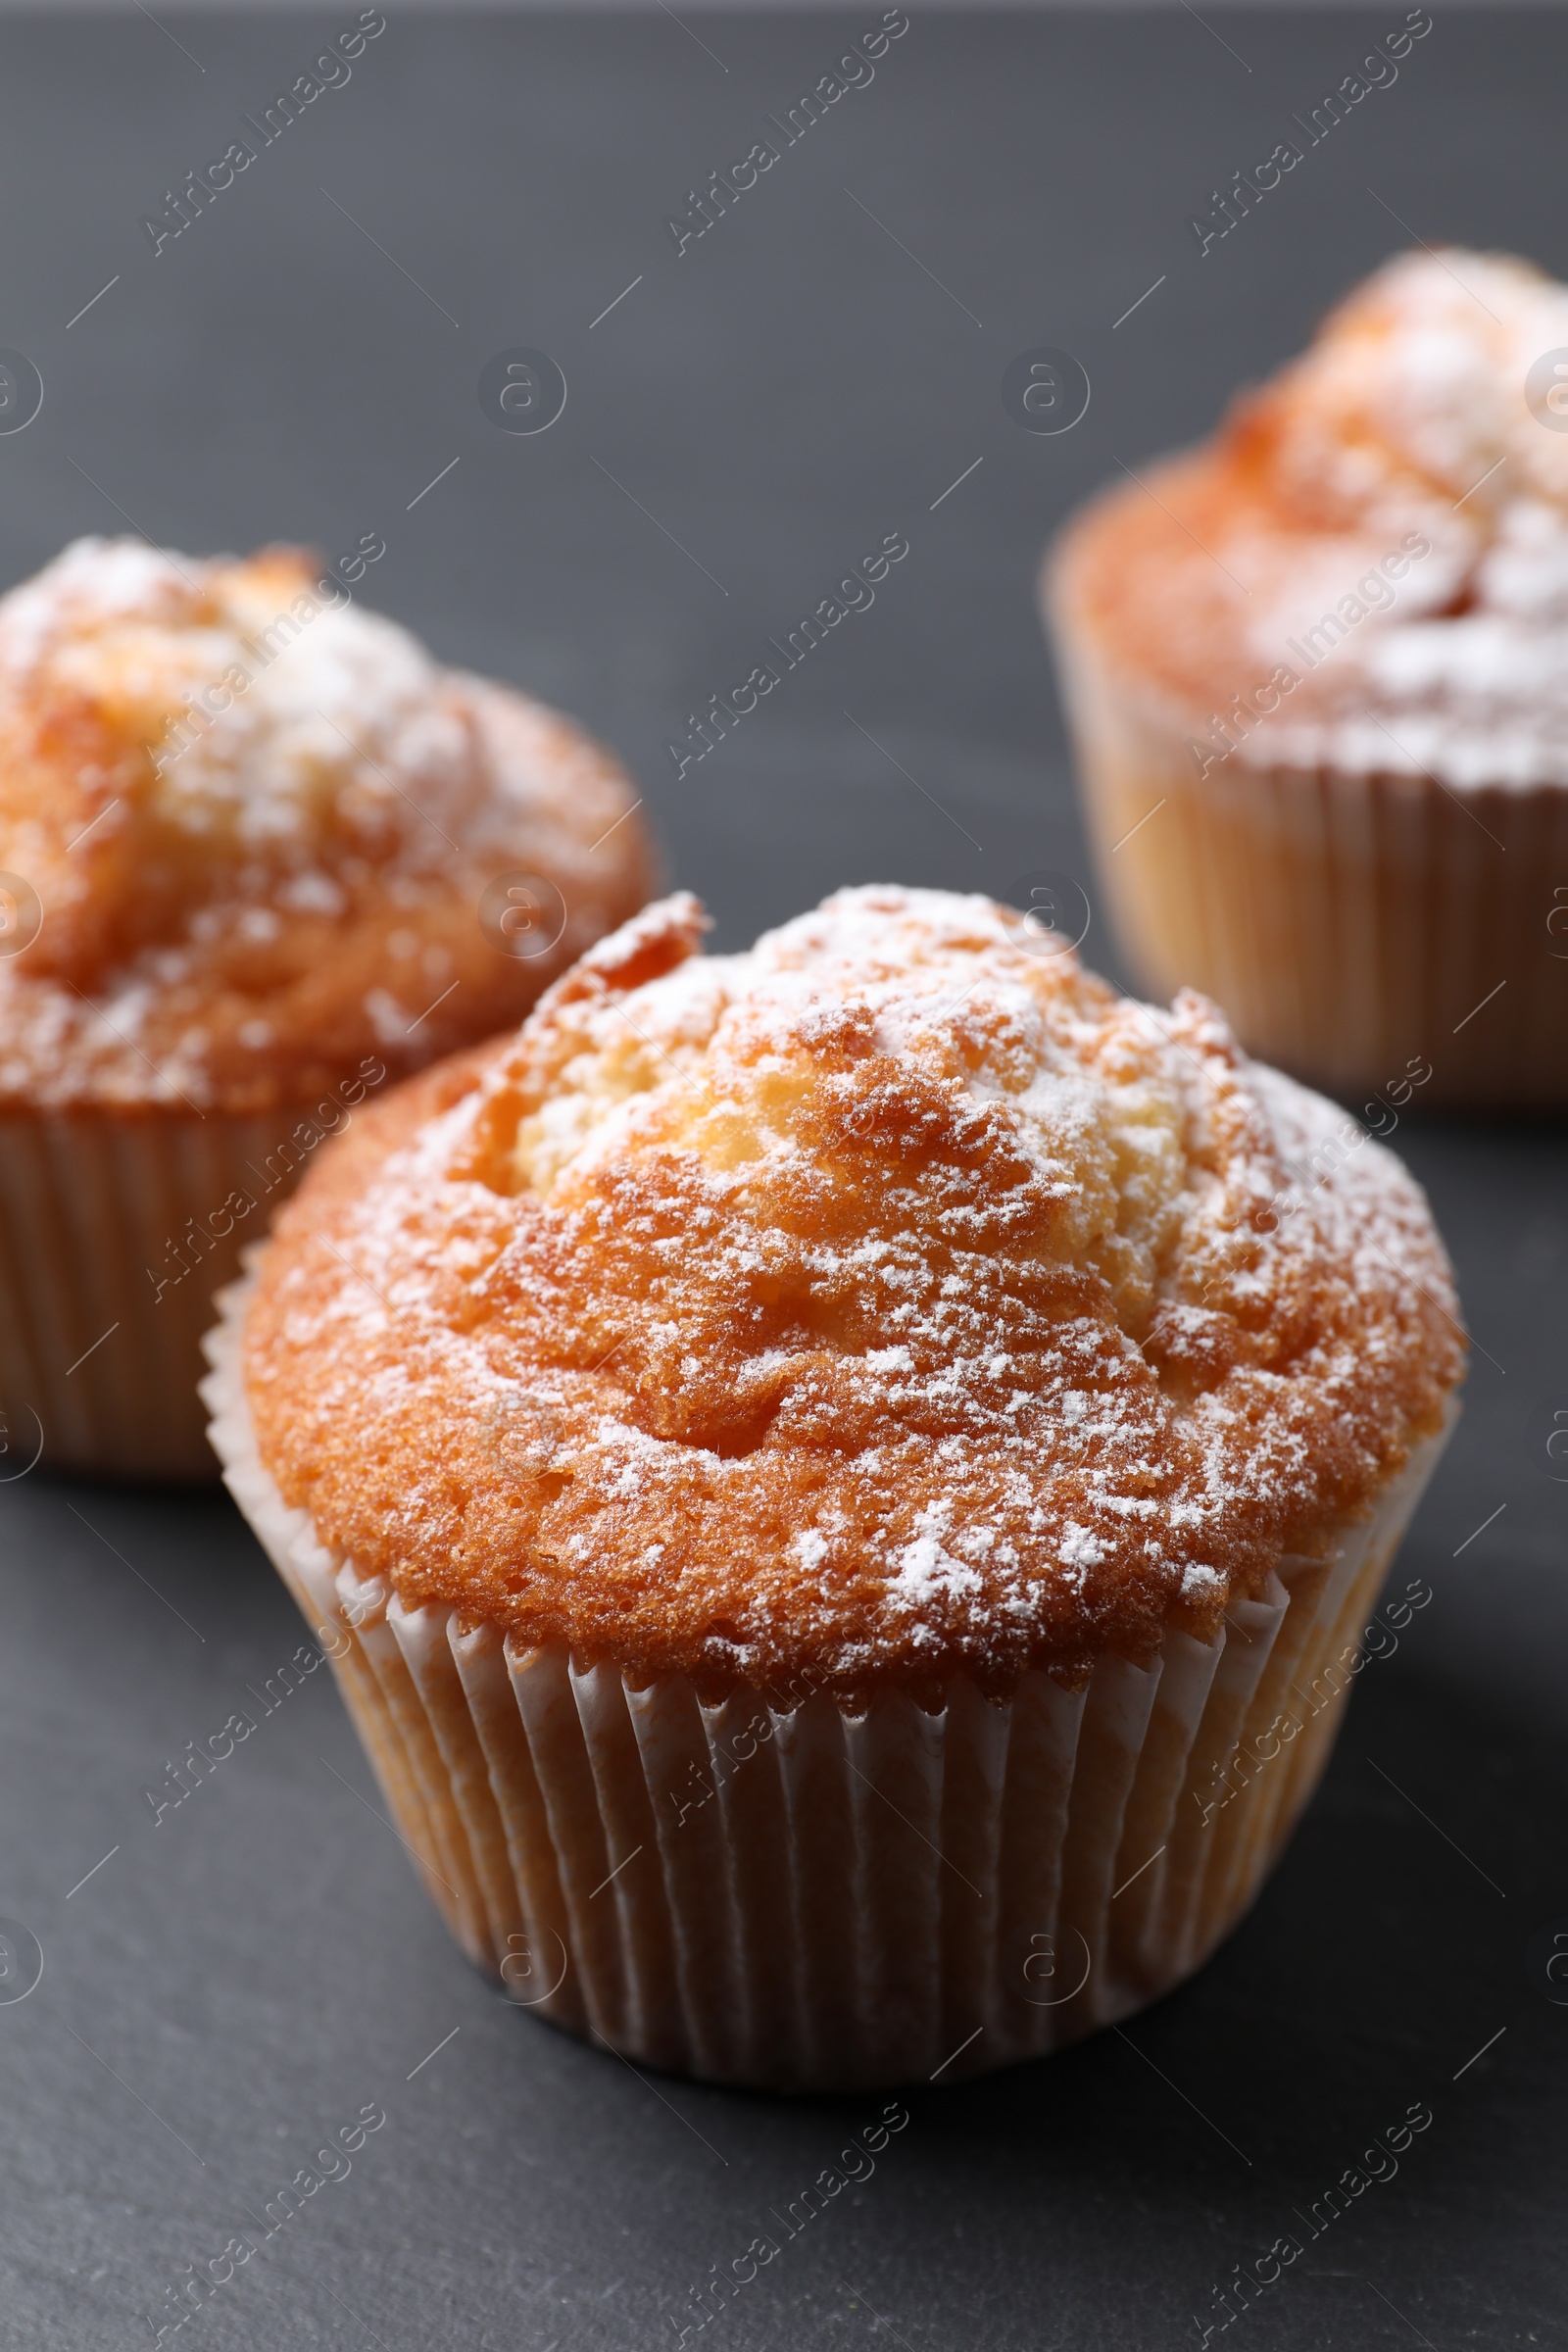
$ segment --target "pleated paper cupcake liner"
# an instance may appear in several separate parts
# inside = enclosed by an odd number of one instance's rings
[[[1338,1094],[1398,1087],[1412,1061],[1430,1064],[1422,1103],[1545,1109],[1568,1104],[1568,787],[1445,788],[1429,775],[1257,765],[1238,752],[1200,776],[1189,741],[1207,727],[1139,701],[1058,611],[1052,616],[1098,873],[1121,948],[1146,991],[1162,1002],[1188,984],[1215,999],[1250,1052]]]
[[[680,1676],[635,1686],[612,1665],[519,1642],[493,1624],[437,1606],[412,1607],[318,1539],[306,1511],[286,1505],[258,1452],[238,1361],[249,1282],[224,1293],[205,1389],[226,1483],[329,1656],[400,1834],[458,1941],[522,2006],[641,2062],[720,2082],[804,2091],[954,2079],[1051,2051],[1133,2012],[1188,1977],[1247,1911],[1324,1769],[1364,1628],[1391,1558],[1443,1446],[1427,1442],[1324,1558],[1287,1560],[1258,1600],[1236,1600],[1212,1642],[1171,1632],[1150,1667],[1107,1655],[1078,1690],[1032,1672],[1003,1704],[956,1677],[936,1713],[893,1690],[853,1713],[819,1690],[787,1703],[747,1687],[710,1705]]]
[[[301,1151],[279,1153],[280,1141],[302,1114],[297,1109],[261,1116],[133,1111],[0,1112],[0,1478],[20,1475],[37,1458],[52,1468],[135,1479],[213,1480],[217,1474],[197,1388],[203,1369],[200,1339],[212,1322],[214,1293],[238,1272],[240,1252],[291,1187]]]

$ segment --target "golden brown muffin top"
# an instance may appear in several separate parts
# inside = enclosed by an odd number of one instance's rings
[[[1319,1547],[1441,1423],[1463,1354],[1448,1265],[1420,1192],[1398,1162],[1326,1102],[1244,1057],[1214,1008],[1189,994],[1166,1015],[1115,995],[1053,937],[984,898],[879,887],[845,891],[735,956],[702,956],[703,910],[685,894],[647,908],[559,981],[515,1038],[416,1080],[327,1152],[281,1218],[246,1326],[245,1376],[264,1463],[325,1540],[414,1602],[437,1601],[643,1674],[855,1689],[879,1676],[924,1685],[962,1665],[999,1690],[1034,1662],[1078,1675],[1106,1647],[1146,1656],[1168,1625],[1210,1635],[1232,1592],[1255,1592],[1282,1555]]]
[[[304,1100],[351,1073],[369,1054],[396,1075],[516,1021],[546,982],[648,895],[651,859],[628,781],[611,758],[568,722],[513,691],[439,666],[407,631],[357,607],[343,583],[296,549],[204,562],[127,542],[82,540],[0,604],[0,1102],[155,1104],[249,1110]],[[480,923],[479,901],[491,877],[522,871],[546,884],[501,933]],[[563,935],[537,956],[514,951],[543,944],[559,919]]]
[[[1568,288],[1508,258],[1451,251],[1396,258],[1330,315],[1309,351],[1260,390],[1240,396],[1214,439],[1192,455],[1139,470],[1070,525],[1054,562],[1053,600],[1069,624],[1081,624],[1121,680],[1168,708],[1204,750],[1234,761],[1439,776],[1451,785],[1568,783],[1568,365],[1554,374],[1552,353],[1568,356]]]

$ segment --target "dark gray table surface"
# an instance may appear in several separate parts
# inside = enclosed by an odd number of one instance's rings
[[[0,20],[0,342],[31,357],[47,386],[38,421],[0,443],[0,580],[24,576],[74,534],[134,528],[187,550],[385,535],[373,597],[453,660],[522,682],[591,721],[635,766],[676,876],[707,897],[726,946],[851,879],[1006,889],[1030,868],[1088,872],[1030,584],[1046,535],[1093,484],[1206,428],[1232,388],[1297,348],[1329,299],[1409,236],[1519,248],[1563,272],[1568,231],[1555,197],[1567,34],[1560,17],[1440,9],[1434,32],[1237,233],[1200,258],[1188,217],[1405,13],[926,15],[710,233],[677,257],[664,218],[881,15],[526,17],[401,16],[249,172],[155,258],[139,220],[357,14],[336,13]],[[881,2101],[777,2103],[637,2075],[511,2010],[467,1969],[423,1902],[324,1673],[280,1704],[228,1765],[156,1825],[146,1792],[296,1647],[293,1609],[227,1499],[65,1485],[37,1473],[0,1489],[0,1911],[39,1939],[42,1981],[0,2012],[0,2342],[31,2352],[115,2352],[152,2341],[187,2265],[207,2266],[336,2127],[375,2100],[386,2126],[171,2342],[209,2347],[675,2347],[688,2289],[765,2229]],[[911,2125],[708,2332],[735,2352],[883,2340],[919,2352],[1197,2344],[1234,2265],[1260,2256],[1412,2101],[1433,2125],[1233,2327],[1259,2348],[1563,2342],[1568,2018],[1526,1970],[1528,1938],[1568,1917],[1563,1797],[1567,1490],[1542,1474],[1541,1418],[1567,1397],[1568,1156],[1560,1131],[1450,1123],[1401,1132],[1454,1250],[1477,1343],[1467,1412],[1395,1580],[1426,1579],[1434,1599],[1361,1679],[1329,1781],[1255,1912],[1197,1982],[1128,2027],[1041,2066],[909,2098]],[[665,743],[884,533],[910,555],[735,735],[678,780]],[[999,396],[1005,363],[1034,345],[1069,347],[1094,382],[1089,415],[1059,439],[1019,431]],[[475,398],[482,363],[515,345],[547,349],[570,385],[561,421],[538,437],[497,431]],[[1117,970],[1100,923],[1085,954]]]

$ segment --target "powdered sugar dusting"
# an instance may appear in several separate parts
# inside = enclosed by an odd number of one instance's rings
[[[26,954],[0,960],[0,1098],[232,1104],[247,1111],[329,1086],[368,1053],[389,1071],[416,1065],[513,1022],[550,977],[641,899],[646,853],[625,778],[577,729],[518,695],[443,667],[405,629],[362,608],[339,577],[292,548],[205,562],[128,541],[82,540],[0,602],[0,869],[24,876],[46,913]],[[510,957],[480,927],[484,886],[506,872],[543,877],[565,912],[556,942],[537,958]]]
[[[1057,576],[1068,637],[1085,618],[1105,630],[1102,650],[1142,687],[1171,698],[1203,761],[1435,777],[1451,789],[1568,782],[1568,377],[1553,379],[1551,354],[1568,349],[1568,289],[1515,259],[1451,250],[1395,258],[1332,314],[1306,354],[1239,401],[1212,441],[1109,498],[1068,536]]]
[[[244,563],[171,555],[139,543],[83,539],[0,602],[0,670],[17,693],[45,700],[80,696],[143,734],[156,775],[158,813],[167,824],[198,833],[228,830],[260,847],[280,836],[309,844],[350,768],[355,789],[387,803],[389,820],[398,817],[396,793],[427,794],[430,817],[459,823],[473,798],[474,753],[460,711],[443,698],[437,666],[408,631],[354,605],[343,583],[285,550]]]
[[[1022,944],[1018,918],[985,899],[872,888],[842,893],[739,957],[698,957],[701,912],[685,898],[651,908],[569,973],[479,1084],[340,1199],[303,1200],[267,1278],[253,1333],[252,1389],[270,1468],[334,1540],[426,1594],[482,1603],[520,1633],[689,1672],[936,1672],[959,1659],[994,1684],[1038,1658],[1074,1673],[1107,1644],[1145,1652],[1169,1622],[1211,1630],[1225,1601],[1364,1504],[1440,1415],[1460,1360],[1447,1269],[1421,1198],[1396,1161],[1317,1098],[1244,1059],[1214,1008],[1190,996],[1159,1015]],[[549,1445],[500,1456],[482,1433],[549,1380]]]
[[[1460,787],[1568,781],[1568,434],[1547,427],[1527,402],[1526,381],[1538,360],[1568,345],[1568,289],[1511,259],[1451,251],[1406,255],[1390,264],[1333,317],[1314,347],[1266,396],[1277,434],[1269,456],[1275,486],[1285,499],[1322,515],[1327,528],[1315,553],[1294,543],[1284,577],[1265,552],[1259,562],[1269,577],[1247,618],[1257,662],[1294,665],[1300,682],[1240,750],[1243,760],[1411,774],[1425,771]],[[1326,616],[1344,624],[1345,636],[1324,650]],[[1377,567],[1392,556],[1398,578],[1386,585]]]

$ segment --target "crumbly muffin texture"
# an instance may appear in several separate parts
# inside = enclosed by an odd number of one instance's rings
[[[1568,289],[1513,258],[1453,251],[1397,256],[1332,313],[1310,349],[1260,390],[1242,395],[1210,444],[1123,484],[1090,509],[1062,542],[1054,594],[1089,623],[1110,662],[1186,710],[1201,769],[1206,760],[1439,777],[1452,786],[1568,783],[1568,368],[1554,376],[1551,354],[1568,350]]]
[[[684,894],[645,910],[560,980],[514,1039],[416,1080],[330,1150],[282,1217],[247,1320],[246,1382],[264,1462],[327,1542],[415,1602],[435,1601],[644,1675],[855,1690],[873,1678],[933,1687],[960,1667],[999,1691],[1034,1663],[1075,1679],[1107,1647],[1146,1658],[1171,1625],[1208,1638],[1233,1592],[1255,1592],[1284,1554],[1320,1549],[1442,1422],[1463,1352],[1449,1270],[1421,1193],[1396,1160],[1324,1102],[1243,1056],[1213,1006],[1189,994],[1167,1014],[1116,996],[1056,940],[985,898],[881,887],[844,891],[737,956],[702,956],[703,910]]]
[[[294,548],[204,562],[141,545],[83,540],[0,602],[0,872],[21,877],[43,911],[35,939],[0,962],[0,1102],[164,1103],[254,1111],[314,1095],[372,1054],[394,1074],[516,1021],[545,982],[647,896],[647,843],[629,811],[635,795],[613,760],[567,722],[514,692],[441,667],[404,628],[361,609],[342,580]],[[536,870],[560,889],[567,915],[555,954],[534,960],[501,952],[475,915],[487,878]]]

